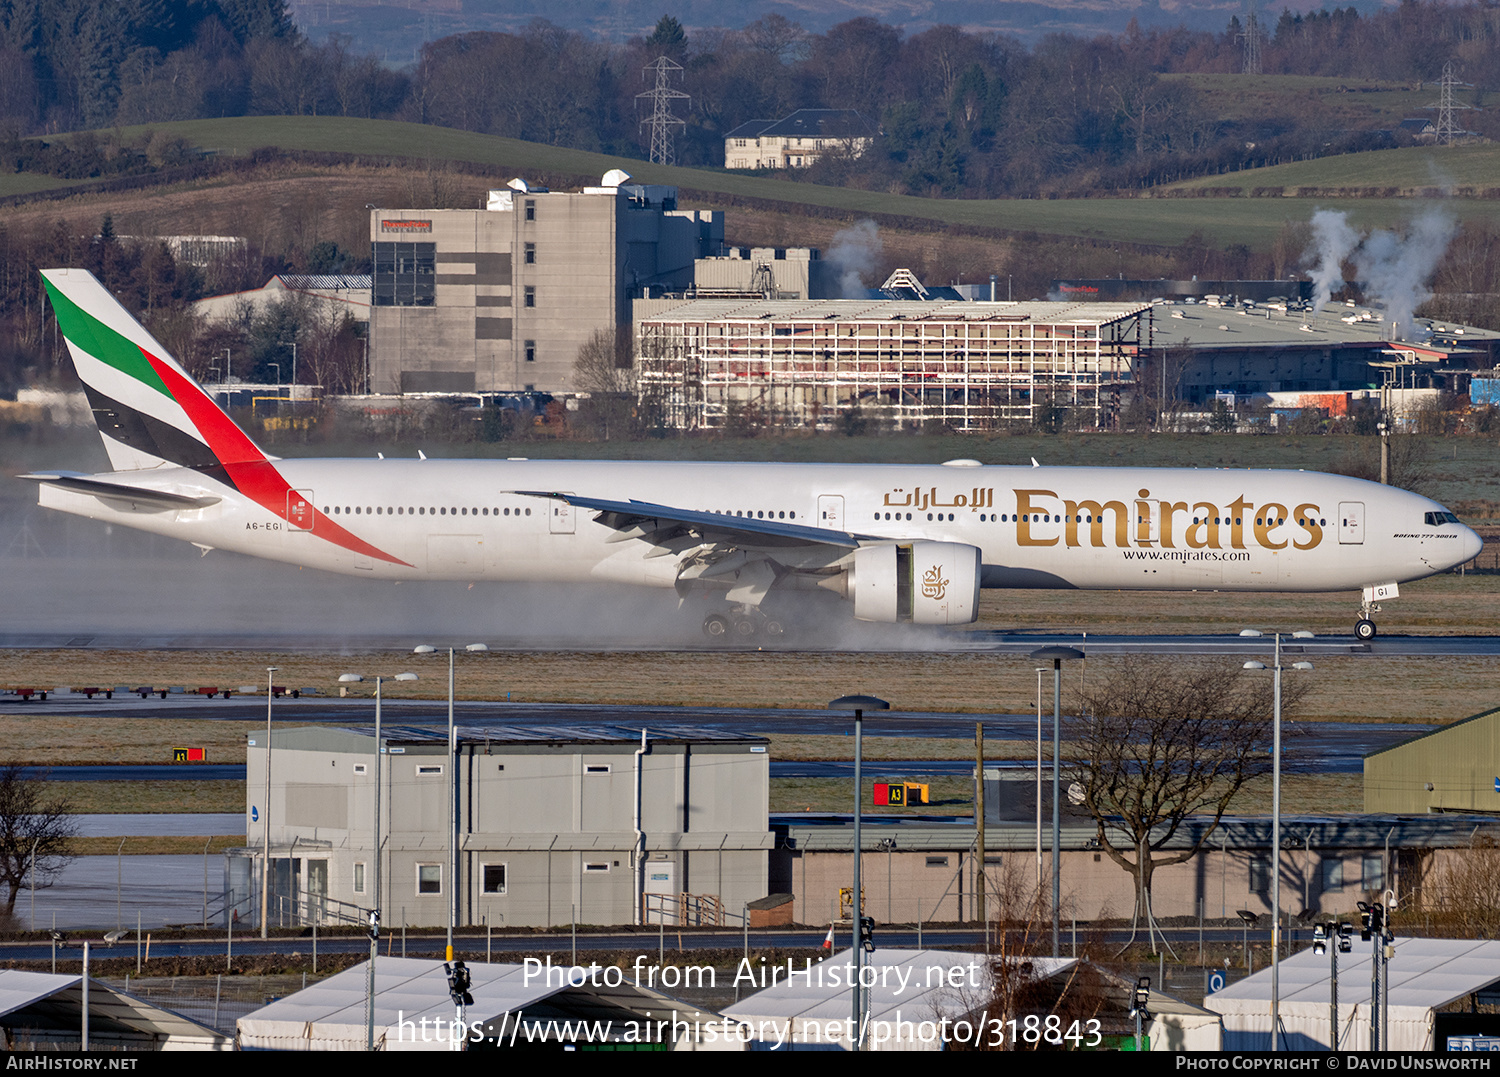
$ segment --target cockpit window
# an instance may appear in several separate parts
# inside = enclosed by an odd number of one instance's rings
[[[1425,513],[1425,521],[1428,526],[1439,526],[1445,523],[1460,523],[1459,519],[1454,513],[1446,511],[1439,511]]]

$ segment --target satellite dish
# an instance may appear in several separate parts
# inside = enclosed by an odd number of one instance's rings
[[[1082,805],[1085,799],[1085,791],[1081,783],[1074,781],[1068,787],[1067,794],[1070,804],[1077,806]]]

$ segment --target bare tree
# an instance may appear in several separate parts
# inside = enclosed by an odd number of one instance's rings
[[[579,389],[592,395],[578,413],[578,421],[594,428],[607,441],[611,435],[627,432],[636,425],[640,414],[633,392],[635,386],[634,353],[629,328],[598,329],[581,347],[574,365],[574,379]]]
[[[7,916],[12,915],[20,891],[24,888],[39,889],[49,887],[72,857],[71,842],[78,835],[65,799],[48,797],[43,781],[29,776],[21,764],[0,764],[0,881],[7,889],[5,909]]]
[[[594,393],[628,393],[634,388],[633,349],[629,329],[619,328],[614,330],[604,329],[596,330],[580,349],[574,365],[574,374],[578,387],[584,391]]]
[[[1388,484],[1424,495],[1432,486],[1435,476],[1426,441],[1419,435],[1408,433],[1392,433],[1387,435],[1389,454]],[[1330,468],[1333,473],[1379,482],[1381,477],[1381,437],[1374,436],[1351,439],[1351,445]],[[1394,427],[1394,421],[1387,417],[1385,421]]]
[[[1151,878],[1158,867],[1185,862],[1196,856],[1245,782],[1271,769],[1272,678],[1245,676],[1240,668],[1185,660],[1128,659],[1114,674],[1081,697],[1080,717],[1072,720],[1069,734],[1079,761],[1072,774],[1082,790],[1082,807],[1096,821],[1096,841],[1112,860],[1136,877],[1136,919],[1144,917],[1155,939],[1151,910]],[[1300,686],[1283,684],[1282,714],[1292,710],[1306,691]],[[1184,830],[1184,823],[1191,817],[1207,817],[1207,825]],[[1184,832],[1191,836],[1187,845],[1167,851]]]
[[[1438,907],[1450,915],[1463,937],[1493,939],[1500,935],[1500,850],[1493,835],[1484,835],[1472,842],[1466,851],[1453,850],[1454,855],[1447,861],[1437,877]]]

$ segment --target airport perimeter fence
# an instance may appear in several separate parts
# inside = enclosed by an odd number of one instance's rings
[[[1474,559],[1450,570],[1454,574],[1482,574],[1491,575],[1500,574],[1500,544],[1493,544],[1487,538],[1486,546]]]
[[[103,979],[110,985],[206,1025],[226,1035],[236,1035],[238,1019],[278,999],[291,994],[320,979],[303,975],[251,976],[155,977],[146,978]]]

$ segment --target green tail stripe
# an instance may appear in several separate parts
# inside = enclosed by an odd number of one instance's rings
[[[141,348],[105,325],[76,305],[50,282],[43,279],[61,330],[66,338],[91,355],[168,397],[173,396],[143,354]]]

